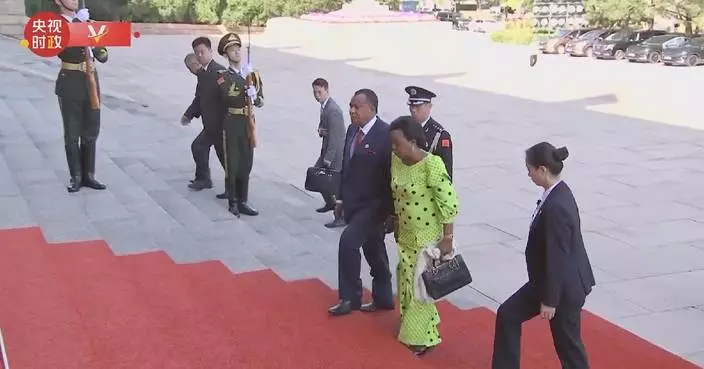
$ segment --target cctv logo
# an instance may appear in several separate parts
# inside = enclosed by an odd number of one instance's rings
[[[93,40],[95,45],[98,46],[103,46],[99,44],[102,37],[103,38],[108,32],[107,28],[105,24],[100,25],[99,29],[98,27],[98,32],[96,32],[94,27],[92,24],[88,24],[87,29],[88,27],[88,37]]]
[[[131,41],[133,36],[130,22],[108,22],[94,21],[96,22],[74,23],[69,23],[69,30],[70,34],[68,46],[79,47],[118,47],[131,46]]]

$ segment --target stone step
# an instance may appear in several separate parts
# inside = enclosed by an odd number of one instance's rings
[[[24,32],[24,24],[0,24],[0,35],[8,36],[13,38],[22,39]]]

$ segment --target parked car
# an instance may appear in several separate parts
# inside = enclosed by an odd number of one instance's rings
[[[700,36],[695,38],[684,38],[682,39],[676,38],[663,45],[663,63],[666,65],[679,65],[696,66],[704,63],[704,37]]]
[[[628,47],[626,51],[629,62],[647,62],[655,64],[662,61],[663,44],[666,42],[679,37],[683,37],[683,34],[666,34],[664,35],[654,36],[639,43]]]
[[[591,57],[592,55],[594,42],[600,37],[606,37],[615,32],[615,30],[597,29],[586,33],[575,39],[568,42],[565,48],[565,52],[571,56],[584,56]]]
[[[663,30],[647,30],[641,31],[621,30],[595,42],[593,48],[593,56],[599,59],[609,59],[622,60],[626,58],[626,50],[627,48],[640,42],[655,36],[665,35],[667,32]]]
[[[594,29],[580,29],[576,30],[562,29],[558,29],[551,35],[549,39],[539,42],[538,47],[541,52],[547,54],[565,54],[565,47],[568,42]]]

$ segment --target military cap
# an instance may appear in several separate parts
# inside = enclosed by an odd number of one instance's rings
[[[227,48],[233,45],[237,45],[241,46],[242,45],[240,37],[235,33],[231,32],[224,35],[220,40],[218,44],[218,48],[217,50],[220,55],[225,55]]]
[[[414,86],[409,86],[404,89],[409,96],[408,101],[408,105],[419,105],[431,102],[431,99],[436,97],[436,94],[426,89],[420,87]]]

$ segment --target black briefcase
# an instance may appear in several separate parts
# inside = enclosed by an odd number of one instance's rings
[[[447,261],[440,262],[427,268],[422,274],[422,278],[429,296],[437,300],[471,283],[472,277],[461,255],[458,254],[451,259]]]
[[[308,168],[305,183],[305,189],[309,191],[323,193],[337,194],[339,190],[341,178],[341,173],[337,171],[327,168],[311,167]]]

